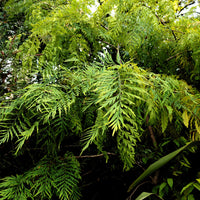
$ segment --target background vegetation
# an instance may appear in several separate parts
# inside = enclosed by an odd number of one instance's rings
[[[0,10],[0,103],[0,159],[0,199],[21,200],[57,199],[66,200],[91,199],[95,200],[102,199],[166,199],[195,200],[200,196],[200,166],[198,161],[200,150],[198,141],[200,137],[200,95],[199,91],[200,67],[200,18],[192,0],[108,0],[95,2],[94,0],[2,0]],[[92,11],[92,7],[97,9]]]

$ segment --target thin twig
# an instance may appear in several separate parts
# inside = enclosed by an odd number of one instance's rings
[[[101,24],[101,26],[107,30],[109,30],[109,28]]]
[[[144,4],[143,5],[143,6],[149,8],[151,10],[158,20],[162,25],[167,27],[172,33],[173,36],[175,40],[177,40],[176,36],[174,32],[170,27],[166,26],[167,22],[168,24],[169,22],[164,21],[161,19],[160,18],[154,11],[153,12],[151,7]]]
[[[105,155],[105,154],[96,154],[98,155],[88,155],[80,156],[76,156],[74,157],[78,159],[81,158],[92,158],[101,157]],[[108,153],[105,153],[109,155],[117,155],[114,153],[107,152]]]
[[[35,56],[40,56],[45,54],[39,53],[41,54],[35,54]]]
[[[118,48],[106,41],[101,40],[99,40],[102,42],[108,45],[113,47],[113,48],[117,49]]]
[[[184,32],[177,30],[172,29],[172,31],[180,33],[185,34]]]
[[[144,172],[146,169],[136,161],[136,165],[140,167]],[[151,179],[152,183],[154,182],[154,178],[151,176],[148,177]]]
[[[186,8],[189,6],[194,4],[196,2],[194,1],[190,3],[185,5],[183,8],[182,7],[178,13],[179,14]]]
[[[184,52],[180,52],[166,59],[167,62],[174,58],[175,58],[179,55],[183,53]]]
[[[167,27],[170,29],[175,40],[177,40],[177,38],[174,32],[171,28]]]
[[[147,183],[150,183],[150,181],[146,181],[140,184],[135,188],[131,194],[126,200],[131,200],[132,198],[132,197],[139,187]]]

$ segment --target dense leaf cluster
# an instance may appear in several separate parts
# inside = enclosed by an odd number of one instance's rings
[[[151,0],[146,1],[134,0],[119,1],[115,0],[108,0],[98,4],[91,0],[56,0],[34,0],[20,1],[10,0],[2,2],[1,19],[8,20],[1,22],[7,29],[0,28],[2,33],[0,68],[2,86],[0,113],[0,143],[2,150],[1,156],[2,160],[0,175],[2,179],[0,183],[0,199],[75,199],[81,199],[81,189],[90,185],[84,175],[89,173],[91,158],[104,156],[110,171],[118,171],[129,174],[134,179],[139,167],[146,168],[148,164],[192,140],[197,141],[200,137],[200,126],[199,57],[200,52],[199,47],[199,16],[193,15],[195,11],[191,9],[185,14],[181,13],[195,2],[191,1]],[[157,175],[150,177],[151,182],[156,185],[144,188],[164,198],[173,199],[194,199],[199,187],[199,180],[196,174],[187,180],[181,175],[190,173],[190,159],[185,155],[171,165],[162,176]],[[98,170],[98,163],[93,163],[92,171]],[[140,196],[149,196],[153,193],[144,193]],[[195,166],[194,172],[198,173],[199,167]],[[93,193],[89,198],[98,199]],[[91,10],[91,6],[96,7],[96,12]],[[128,179],[126,184],[132,183]],[[105,167],[101,160],[100,165]],[[190,152],[195,152],[193,147]],[[131,194],[130,199],[136,194]],[[195,156],[199,150],[197,147]],[[97,178],[97,182],[103,178]],[[27,160],[26,164],[22,163]]]

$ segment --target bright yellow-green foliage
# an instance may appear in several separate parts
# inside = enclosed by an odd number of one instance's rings
[[[157,1],[151,0],[147,1],[131,0],[124,1],[116,0],[106,0],[93,14],[90,8],[96,2],[91,0],[89,1],[54,1],[50,0],[44,1],[37,1],[29,0],[16,3],[12,0],[7,2],[7,10],[11,16],[25,11],[26,17],[26,25],[30,27],[30,34],[27,40],[20,46],[18,56],[22,59],[23,67],[23,71],[32,68],[37,71],[39,68],[35,68],[36,62],[36,58],[39,58],[41,68],[47,60],[60,65],[68,59],[75,58],[82,62],[86,62],[90,61],[97,56],[98,52],[102,51],[102,47],[108,48],[119,48],[124,52],[124,56],[135,60],[146,67],[154,69],[158,65],[158,72],[171,73],[175,73],[177,68],[185,69],[194,78],[198,79],[200,61],[199,60],[199,36],[200,32],[199,19],[192,17],[187,17],[192,11],[183,17],[181,15],[183,10],[194,1],[179,1],[163,0]]]

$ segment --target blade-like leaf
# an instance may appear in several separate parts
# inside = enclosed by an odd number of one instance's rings
[[[134,200],[141,200],[145,199],[150,196],[153,195],[155,195],[154,193],[143,192]],[[162,200],[164,200],[162,198],[156,195],[156,196],[157,197]]]
[[[171,160],[177,156],[177,155],[183,151],[189,146],[196,144],[198,142],[191,142],[189,143],[175,151],[161,158],[157,161],[150,165],[136,180],[132,183],[128,189],[128,193],[129,192],[139,183],[148,176],[157,170],[162,167],[166,164]]]

